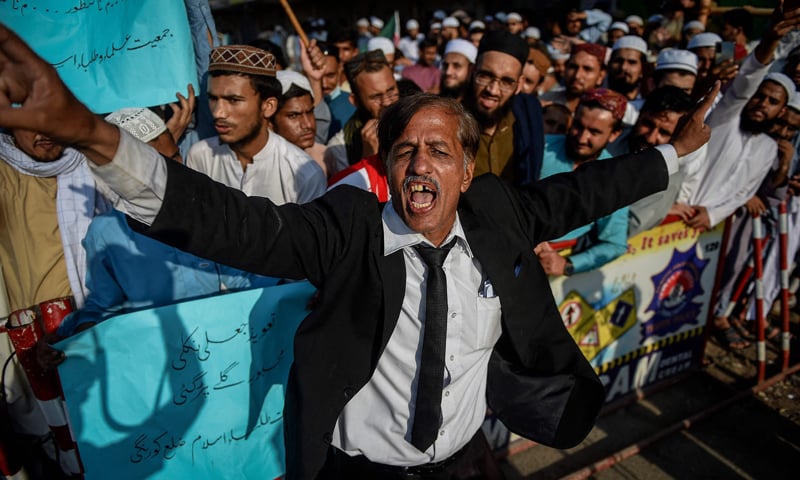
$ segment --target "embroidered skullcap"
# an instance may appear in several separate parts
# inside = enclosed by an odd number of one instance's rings
[[[379,50],[383,51],[384,55],[390,55],[395,53],[395,47],[393,43],[390,39],[383,37],[373,37],[368,40],[367,45],[367,51]]]
[[[371,17],[370,18],[370,24],[374,27],[380,29],[384,28],[384,21],[379,18],[380,17],[373,16]]]
[[[526,41],[519,36],[512,34],[506,30],[494,30],[486,33],[482,38],[478,47],[478,55],[488,51],[498,51],[515,57],[523,66],[526,61],[528,56],[529,47]]]
[[[276,65],[276,61],[274,56],[265,50],[245,45],[229,45],[214,48],[211,52],[210,57],[209,72],[224,70],[254,75],[271,76],[275,77]]]
[[[441,10],[436,10],[433,14],[433,18],[440,20],[443,20],[447,16],[445,11]]]
[[[609,26],[608,31],[616,30],[620,30],[627,34],[631,31],[627,23],[618,21],[614,22]]]
[[[706,28],[705,26],[706,25],[701,22],[697,20],[693,20],[688,22],[683,26],[682,32],[686,32],[690,30],[699,30],[700,32],[704,32]]]
[[[284,95],[288,92],[292,85],[294,85],[303,90],[308,91],[311,95],[312,99],[315,97],[308,78],[304,75],[298,72],[287,70],[281,70],[276,72],[276,76],[281,85],[282,93]]]
[[[448,27],[457,28],[461,25],[458,19],[454,17],[450,16],[442,20],[442,26],[444,27]]]
[[[552,66],[552,63],[548,56],[536,48],[532,48],[529,50],[528,61],[533,63],[536,68],[542,75],[546,75],[548,71]]]
[[[687,71],[695,75],[697,74],[697,57],[694,53],[687,50],[669,48],[661,51],[658,56],[656,62],[655,70],[678,70]]]
[[[613,117],[618,121],[621,121],[626,111],[627,101],[626,97],[621,94],[606,88],[595,88],[586,92],[581,96],[580,103],[583,104],[594,102],[598,103],[603,108],[611,112]]]
[[[358,19],[356,23],[357,26],[360,27],[364,28],[369,26],[370,23],[368,19],[363,17],[359,19]]]
[[[793,81],[786,75],[782,73],[777,72],[772,72],[765,76],[764,81],[771,81],[777,83],[783,87],[786,91],[787,95],[787,99],[791,99],[795,95],[796,91],[796,87]]]
[[[477,49],[472,42],[458,38],[447,42],[444,52],[444,56],[450,53],[458,53],[467,58],[470,63],[474,64],[477,56]]]
[[[640,37],[635,35],[627,35],[619,38],[614,44],[611,51],[623,49],[630,49],[638,51],[646,55],[648,53],[648,49],[646,41]]]
[[[105,117],[106,121],[123,129],[141,141],[146,143],[152,141],[167,130],[166,126],[162,119],[151,110],[144,108],[123,108],[112,113]]]
[[[600,64],[604,66],[606,59],[606,47],[601,45],[587,42],[588,43],[575,44],[572,48],[571,55],[574,56],[580,52],[584,52],[597,58]]]
[[[443,25],[439,22],[435,22],[430,25],[430,29],[433,30],[441,30],[442,26]]]
[[[643,26],[644,26],[644,22],[643,20],[640,16],[636,15],[629,15],[625,20],[626,23],[631,24],[637,24]]]
[[[479,31],[483,31],[487,28],[484,22],[479,20],[474,20],[469,26],[469,31],[472,32]]]
[[[417,20],[415,19],[409,19],[406,23],[406,29],[408,30],[412,30],[419,29],[419,24]]]
[[[532,38],[537,39],[537,40],[541,38],[541,34],[539,29],[536,27],[530,26],[532,27],[527,27],[523,33],[524,38]]]
[[[510,12],[506,17],[506,22],[510,22],[512,21],[517,22],[521,22],[522,21],[522,17],[519,13],[515,12]]]
[[[789,101],[787,104],[788,107],[793,109],[798,112],[800,112],[800,93],[795,92],[795,94],[791,96]]]
[[[717,44],[722,42],[722,38],[715,33],[709,32],[704,32],[696,35],[688,42],[687,49],[691,50],[695,48],[711,47],[715,47]]]

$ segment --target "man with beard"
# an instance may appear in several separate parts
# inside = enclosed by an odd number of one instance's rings
[[[282,86],[275,77],[275,59],[269,52],[243,45],[231,45],[216,48],[212,51],[209,72],[208,94],[211,113],[218,136],[196,143],[187,154],[186,165],[209,176],[217,181],[241,190],[246,194],[266,197],[277,203],[305,203],[323,194],[326,188],[326,177],[323,171],[308,154],[276,133],[269,131],[269,120],[276,112]],[[318,47],[314,46],[316,60],[321,66],[324,58]]]
[[[477,55],[477,47],[467,40],[463,39],[453,39],[448,42],[445,48],[441,64],[441,74],[440,95],[461,101],[466,93],[470,85],[469,83],[474,67]]]
[[[623,124],[629,126],[635,123],[644,100],[641,95],[641,86],[644,76],[644,69],[647,62],[648,47],[646,43],[641,37],[628,35],[617,40],[613,46],[608,68],[608,87],[613,90],[625,96],[628,100],[625,118],[623,118]]]
[[[612,152],[616,155],[627,153],[637,153],[652,147],[668,143],[676,130],[679,122],[694,106],[691,97],[678,87],[664,86],[650,92],[641,110],[637,121],[625,143],[626,149]],[[691,210],[686,205],[675,204],[682,184],[687,174],[687,169],[699,162],[687,157],[678,171],[670,176],[667,189],[644,198],[629,206],[628,236],[632,237],[659,224],[669,214],[681,215],[684,219],[689,217]]]
[[[556,103],[566,105],[574,113],[578,106],[582,95],[588,91],[602,85],[606,74],[606,68],[605,61],[606,49],[603,45],[588,43],[581,43],[573,46],[571,55],[565,66],[563,90],[552,90],[539,96],[544,106],[549,103]]]
[[[709,116],[708,121],[713,128],[713,133],[709,142],[707,160],[703,161],[698,171],[686,177],[679,201],[693,206],[695,215],[686,222],[692,227],[704,229],[713,227],[726,218],[753,196],[764,178],[778,157],[776,143],[767,133],[795,91],[795,85],[786,75],[779,73],[768,73],[775,49],[782,36],[800,22],[800,8],[778,17],[773,17],[761,42],[743,62],[738,73],[720,101]]]
[[[587,163],[612,157],[604,148],[619,136],[627,101],[621,94],[604,88],[589,90],[583,95],[570,127],[566,135],[547,135],[541,177],[545,178],[559,173],[570,172]],[[562,256],[546,242],[537,245],[535,250],[547,275],[569,275],[596,269],[623,254],[627,249],[627,229],[628,207],[623,207],[604,217],[576,229],[553,241],[578,240],[569,256]]]
[[[544,144],[541,105],[535,96],[521,93],[523,66],[528,58],[529,48],[525,40],[504,30],[487,32],[481,41],[469,92],[462,101],[469,112],[477,119],[481,132],[480,142],[475,163],[475,174],[492,173],[515,185],[529,185],[538,178]]]

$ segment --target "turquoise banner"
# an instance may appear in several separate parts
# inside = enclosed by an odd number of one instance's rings
[[[96,113],[107,113],[125,107],[147,107],[176,101],[175,92],[186,94],[190,83],[198,90],[193,45],[183,0],[0,0],[0,19],[24,39],[41,56],[54,66],[64,81],[80,100]]]
[[[238,292],[117,316],[58,344],[68,357],[59,368],[70,420],[87,479],[189,479],[212,478],[273,479],[283,474],[285,465],[282,422],[285,388],[293,355],[293,333],[307,313],[306,306],[315,289],[305,281],[275,287]]]

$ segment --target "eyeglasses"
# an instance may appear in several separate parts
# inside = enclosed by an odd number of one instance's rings
[[[398,100],[400,96],[399,90],[395,87],[392,87],[391,89],[383,93],[378,93],[368,96],[367,101],[376,105],[380,105],[391,104]]]
[[[373,72],[379,70],[385,66],[388,66],[388,62],[382,50],[377,49],[371,51],[360,53],[344,64],[344,68],[348,81],[354,78],[363,71]]]
[[[482,87],[486,87],[495,82],[497,82],[499,89],[504,93],[509,93],[515,89],[517,81],[507,77],[499,78],[488,72],[484,71],[478,71],[475,76],[475,84]]]

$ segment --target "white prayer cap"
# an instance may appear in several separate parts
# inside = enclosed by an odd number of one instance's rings
[[[530,26],[532,27],[527,27],[525,31],[523,32],[523,36],[526,38],[532,38],[537,39],[537,40],[541,38],[541,34],[539,29],[536,27]]]
[[[626,23],[631,24],[637,24],[643,26],[644,26],[644,22],[643,20],[640,16],[636,15],[629,15],[625,20]]]
[[[789,101],[787,104],[788,107],[800,112],[800,93],[796,93],[792,96],[791,96]]]
[[[474,64],[477,56],[477,48],[472,42],[459,38],[448,41],[444,51],[444,56],[451,52],[461,54],[468,59],[470,63]]]
[[[796,92],[796,87],[793,81],[786,75],[782,73],[777,72],[772,72],[765,76],[764,81],[772,81],[779,84],[786,90],[788,99],[792,99]]]
[[[682,31],[685,32],[692,29],[697,30],[701,31],[699,32],[704,32],[706,28],[704,24],[701,22],[697,20],[694,20],[687,22],[683,27]]]
[[[484,22],[479,20],[474,20],[469,26],[469,30],[470,32],[475,31],[481,31],[486,29],[486,26]]]
[[[555,61],[558,60],[566,60],[570,58],[570,53],[565,53],[554,47],[550,44],[547,44],[546,47],[549,55],[551,59]]]
[[[368,40],[367,45],[367,51],[380,50],[387,56],[391,54],[392,56],[395,52],[395,47],[393,43],[390,39],[383,37],[373,37]]]
[[[695,75],[697,74],[697,64],[698,60],[696,55],[692,52],[681,49],[669,48],[661,51],[658,56],[656,62],[655,70],[680,70],[687,71]]]
[[[717,44],[722,42],[722,38],[715,33],[709,32],[705,32],[696,34],[689,42],[686,49],[691,50],[695,48],[711,47],[715,47]]]
[[[494,16],[495,20],[496,20],[501,23],[505,23],[507,20],[507,14],[502,11],[498,11],[500,12],[496,12]]]
[[[406,23],[406,29],[409,30],[414,30],[419,29],[419,24],[417,20],[413,19],[409,19]]]
[[[120,127],[132,135],[139,140],[146,143],[152,141],[167,130],[166,126],[162,119],[154,112],[145,108],[123,108],[112,113],[105,117],[106,121]]]
[[[521,22],[522,21],[522,17],[519,13],[515,12],[510,12],[506,17],[506,22],[510,22],[512,21],[517,22]]]
[[[624,32],[626,34],[630,33],[630,29],[627,23],[616,21],[618,22],[613,22],[608,29],[608,31],[616,30],[620,30]]]
[[[375,16],[371,16],[373,17],[370,17],[370,24],[374,27],[380,29],[384,27],[384,21],[379,18]]]
[[[447,16],[445,12],[445,11],[441,10],[436,10],[433,14],[433,18],[440,20],[443,20]]]
[[[357,20],[356,25],[359,27],[368,27],[370,23],[368,19],[366,18],[361,18]]]
[[[648,16],[647,23],[662,23],[664,19],[664,16],[660,14],[654,14],[649,17]]]
[[[433,30],[441,30],[442,28],[442,24],[439,22],[435,22],[430,25],[430,29]]]
[[[276,76],[282,87],[282,94],[286,94],[288,92],[292,85],[296,85],[300,89],[308,91],[311,95],[312,99],[315,98],[314,94],[309,81],[307,77],[301,73],[289,70],[280,70],[276,72]]]
[[[621,49],[630,49],[638,51],[646,55],[648,52],[648,47],[646,41],[642,38],[638,36],[634,35],[626,35],[619,38],[614,44],[611,51],[615,51]]]
[[[457,28],[461,25],[458,19],[454,17],[446,17],[442,22],[442,26],[445,27],[452,27]]]

